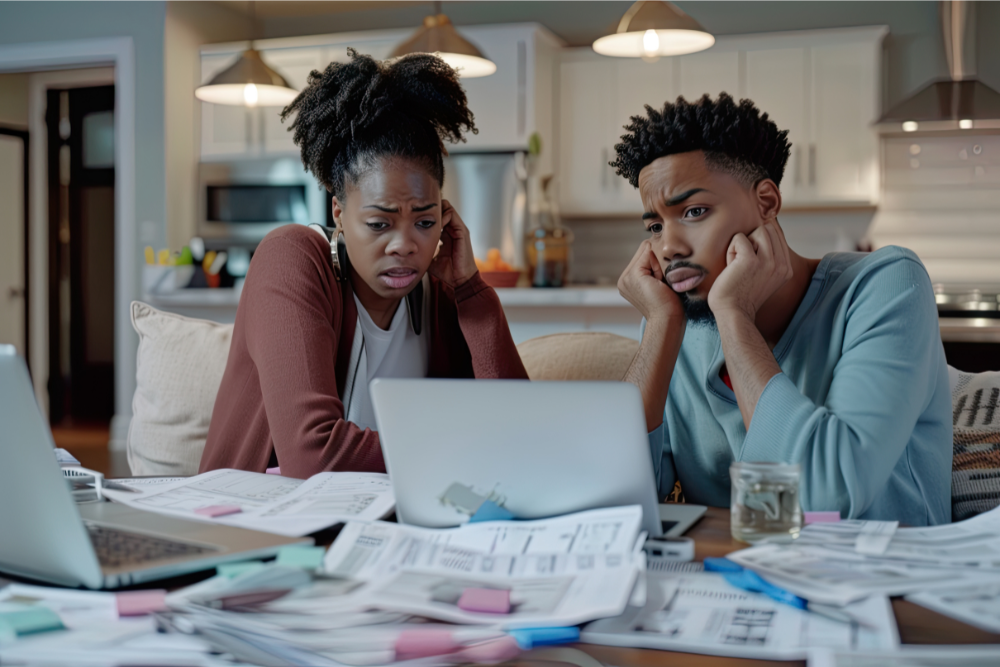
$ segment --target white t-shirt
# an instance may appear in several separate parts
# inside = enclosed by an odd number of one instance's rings
[[[387,331],[380,329],[367,312],[356,295],[354,296],[359,315],[351,357],[357,359],[356,366],[349,369],[344,399],[347,420],[362,428],[376,430],[376,422],[368,389],[370,381],[377,377],[406,378],[423,378],[427,376],[429,352],[425,337],[414,334],[409,322],[408,308],[405,300],[400,303]],[[353,354],[360,347],[360,357]]]

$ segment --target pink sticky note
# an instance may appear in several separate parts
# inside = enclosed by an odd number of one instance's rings
[[[448,657],[449,662],[453,662],[480,664],[494,664],[511,660],[519,656],[522,651],[513,637],[508,635],[470,646]]]
[[[838,522],[842,519],[839,511],[818,511],[816,512],[804,512],[804,522],[806,525],[814,523],[829,523]]]
[[[451,630],[433,629],[424,630],[405,630],[400,633],[395,643],[395,653],[397,661],[416,659],[447,654],[456,651],[462,647],[454,640]]]
[[[199,515],[213,518],[242,512],[241,507],[234,505],[214,505],[195,509],[194,512]]]
[[[464,611],[506,614],[510,612],[510,590],[505,590],[474,588],[466,588],[458,601],[457,606]]]
[[[272,474],[279,475],[281,474],[280,467],[280,466],[276,467],[268,468],[265,471],[266,474]]]
[[[147,590],[120,592],[116,594],[116,604],[119,617],[139,616],[167,610],[165,601],[166,591],[161,589]]]

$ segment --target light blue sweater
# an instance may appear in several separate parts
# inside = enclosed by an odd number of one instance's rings
[[[724,362],[719,333],[714,327],[688,325],[669,388],[663,424],[649,436],[661,496],[669,493],[678,478],[689,502],[717,506],[730,505],[729,465],[734,461],[770,461],[802,464],[801,503],[805,511],[839,510],[844,518],[895,520],[914,526],[949,523],[952,444],[951,400],[934,296],[928,274],[914,252],[890,246],[870,254],[832,253],[823,258],[791,323],[773,351],[782,372],[769,381],[757,404],[747,433],[734,394],[718,375]]]

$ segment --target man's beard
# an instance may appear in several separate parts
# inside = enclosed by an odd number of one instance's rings
[[[707,299],[693,298],[687,293],[678,293],[688,322],[698,326],[717,327],[716,321],[708,303]],[[700,265],[684,260],[671,263],[665,270],[664,275],[675,269],[682,268],[692,268],[701,270],[706,276],[709,272]]]
[[[703,326],[713,328],[717,326],[716,320],[709,306],[707,299],[693,298],[686,293],[678,293],[688,322],[697,326]]]

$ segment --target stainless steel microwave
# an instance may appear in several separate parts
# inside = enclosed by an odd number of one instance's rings
[[[245,243],[259,241],[271,230],[286,224],[326,223],[325,204],[327,197],[316,181],[302,169],[297,160],[287,159],[270,159],[223,163],[202,163],[199,167],[200,172],[198,233],[207,239],[228,240]]]

